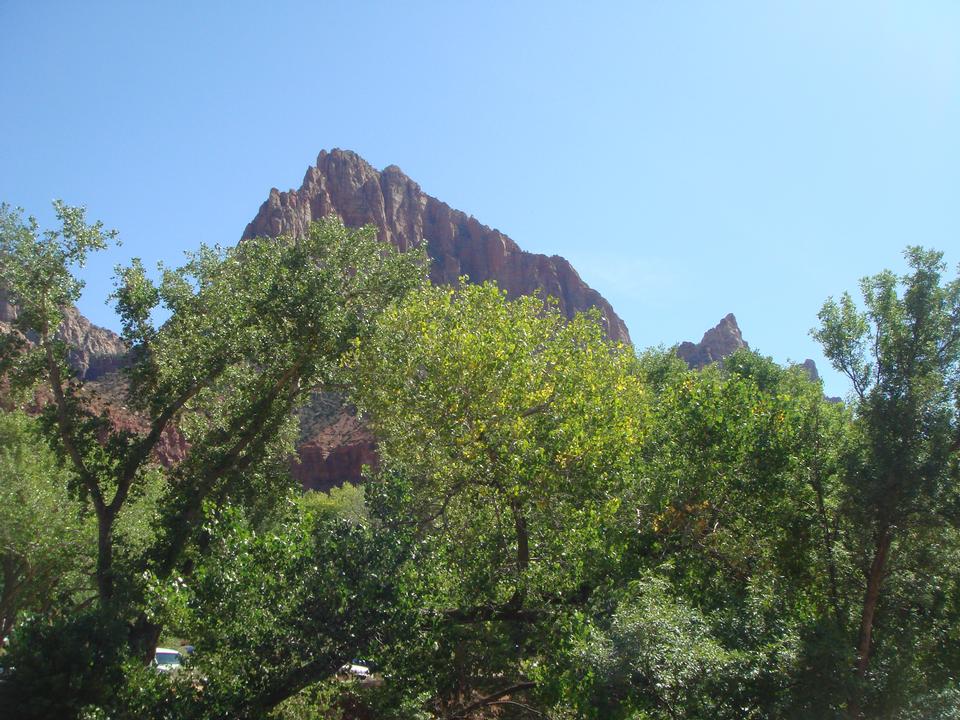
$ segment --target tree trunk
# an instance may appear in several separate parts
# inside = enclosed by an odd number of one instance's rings
[[[526,520],[519,505],[514,505],[512,508],[514,517],[517,542],[517,566],[519,573],[523,573],[528,569],[530,560],[529,537]]]
[[[857,652],[856,681],[848,706],[849,717],[856,719],[862,717],[861,697],[863,685],[871,656],[874,619],[892,540],[892,534],[889,527],[884,527],[879,533],[876,540],[874,555],[867,578],[867,585],[862,610]]]
[[[98,551],[96,569],[96,578],[99,597],[101,604],[109,603],[113,597],[114,584],[113,579],[113,541],[112,532],[113,516],[107,508],[97,507],[98,529]]]
[[[4,554],[2,558],[3,586],[0,595],[0,647],[4,638],[8,636],[14,625],[18,610],[15,598],[17,593],[16,566],[14,557],[10,554]]]
[[[130,626],[129,645],[134,656],[141,658],[146,665],[153,659],[162,629],[161,625],[151,621],[142,613],[135,622]]]
[[[516,574],[517,584],[510,604],[516,608],[522,607],[526,596],[526,575],[530,561],[529,536],[526,519],[519,502],[515,500],[510,505],[514,521],[517,546],[516,563],[517,561]]]

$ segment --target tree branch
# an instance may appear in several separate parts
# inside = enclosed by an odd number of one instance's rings
[[[182,408],[217,376],[225,368],[222,362],[217,364],[214,368],[204,379],[189,386],[155,418],[147,435],[141,438],[134,449],[128,454],[118,477],[118,488],[109,507],[111,513],[116,514],[125,501],[136,473],[143,463],[147,459],[170,422]]]
[[[482,605],[465,608],[453,608],[442,611],[442,616],[447,620],[461,624],[472,624],[484,622],[501,621],[533,623],[543,619],[547,616],[546,610],[538,609],[523,608],[511,603],[499,605]]]
[[[186,503],[174,522],[174,536],[167,547],[159,567],[161,577],[171,572],[185,543],[189,532],[200,519],[200,509],[204,500],[218,481],[229,472],[244,469],[257,459],[253,453],[243,454],[252,446],[261,446],[266,440],[266,436],[270,429],[266,426],[270,408],[286,388],[290,401],[299,390],[299,375],[306,361],[302,357],[282,374],[259,401],[255,403],[252,420],[241,433],[239,438],[222,456],[214,466],[204,471],[199,481],[185,499]],[[220,430],[221,436],[226,435],[228,430]]]
[[[332,676],[343,663],[343,659],[324,656],[293,669],[274,682],[245,704],[245,711],[242,717],[249,718],[261,718],[268,711],[312,683],[323,679]]]
[[[106,508],[101,488],[87,468],[77,444],[73,426],[63,386],[63,380],[58,362],[54,355],[48,331],[45,328],[41,336],[41,341],[44,348],[47,365],[48,377],[54,397],[56,412],[57,427],[63,446],[75,467],[80,480],[90,493],[98,516],[104,513]]]
[[[527,681],[523,681],[497,691],[479,699],[455,713],[447,716],[446,720],[455,720],[466,717],[471,713],[483,707],[493,704],[497,701],[511,694],[528,690],[536,686],[535,682]]]

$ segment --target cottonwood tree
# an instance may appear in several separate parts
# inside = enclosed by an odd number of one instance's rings
[[[623,496],[627,523],[620,527],[620,551],[609,573],[611,589],[592,613],[556,671],[560,694],[574,704],[578,715],[604,718],[631,717],[640,710],[653,718],[788,717],[803,697],[811,650],[809,638],[834,609],[834,576],[845,578],[846,565],[835,557],[835,533],[832,515],[846,423],[843,407],[825,401],[821,387],[798,368],[783,368],[754,352],[739,351],[717,365],[691,372],[672,352],[650,351],[640,357],[639,374],[653,400],[637,479]]]
[[[603,580],[609,552],[605,530],[620,510],[619,493],[628,481],[645,432],[646,398],[639,379],[629,372],[635,361],[632,349],[606,342],[596,316],[582,315],[568,321],[552,304],[534,296],[509,301],[495,285],[462,285],[458,288],[426,288],[380,316],[375,332],[359,342],[347,365],[355,377],[353,396],[377,437],[385,483],[401,481],[408,494],[401,520],[414,528],[419,541],[411,586],[422,596],[421,625],[397,650],[403,655],[397,669],[410,691],[420,689],[433,696],[433,713],[460,718],[506,702],[519,704],[537,690],[529,669],[559,627],[558,618],[574,612]]]
[[[144,432],[117,429],[91,405],[89,395],[67,362],[68,345],[55,337],[65,310],[78,299],[83,283],[72,274],[92,252],[103,249],[115,236],[99,223],[87,224],[83,209],[54,203],[60,228],[41,232],[35,220],[5,206],[0,214],[0,278],[19,310],[0,365],[11,384],[40,380],[51,397],[43,412],[50,440],[70,471],[71,488],[91,509],[96,518],[95,575],[98,611],[129,626],[129,650],[145,659],[151,656],[164,622],[162,611],[150,606],[151,588],[163,587],[178,572],[186,549],[196,548],[208,509],[230,502],[266,510],[291,482],[286,467],[296,429],[292,410],[305,403],[312,391],[337,385],[339,359],[357,337],[367,333],[379,313],[423,280],[422,253],[399,254],[377,241],[372,230],[348,230],[336,219],[315,224],[304,239],[253,239],[229,249],[203,246],[180,268],[163,268],[159,282],[153,282],[139,260],[118,271],[114,298],[128,352],[126,403],[144,417]],[[134,553],[118,547],[117,518],[153,470],[158,443],[173,427],[182,435],[188,450],[185,459],[166,470],[153,541]],[[159,309],[169,317],[160,327],[151,320]]]
[[[893,658],[922,656],[919,648],[897,649],[898,629],[906,626],[908,615],[927,615],[926,633],[933,631],[935,617],[951,607],[929,596],[929,584],[919,579],[928,574],[928,581],[942,575],[944,554],[935,550],[956,547],[957,509],[957,457],[960,446],[960,279],[944,280],[943,253],[912,246],[904,253],[911,271],[900,277],[889,270],[861,280],[862,310],[849,294],[826,302],[819,314],[821,325],[813,334],[834,366],[848,377],[852,385],[852,405],[860,438],[860,450],[846,478],[848,514],[858,532],[851,536],[860,541],[852,548],[861,562],[863,579],[856,617],[855,683],[849,693],[848,712],[852,718],[863,717],[871,705],[880,707],[906,675],[904,668],[888,667]],[[886,671],[871,674],[879,649],[883,651]],[[954,579],[939,591],[949,594]]]

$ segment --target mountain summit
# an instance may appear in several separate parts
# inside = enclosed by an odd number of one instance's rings
[[[683,342],[676,348],[676,352],[692,369],[699,369],[723,359],[739,349],[750,347],[744,340],[736,319],[733,313],[729,313],[714,327],[706,331],[699,343]]]
[[[425,240],[431,261],[431,280],[438,284],[455,284],[463,274],[476,283],[493,280],[512,297],[540,291],[556,299],[562,312],[568,316],[595,307],[600,311],[608,337],[627,343],[631,341],[626,326],[607,301],[596,291],[586,285],[568,261],[559,256],[549,256],[525,252],[509,237],[427,194],[394,164],[379,172],[355,152],[335,149],[320,152],[315,166],[308,168],[300,189],[281,192],[274,188],[244,232],[243,239],[259,236],[275,237],[284,234],[296,237],[306,232],[310,222],[335,213],[349,227],[375,226],[380,239],[404,250]]]

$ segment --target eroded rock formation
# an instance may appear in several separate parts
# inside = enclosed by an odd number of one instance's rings
[[[455,284],[461,275],[468,275],[472,283],[494,280],[512,297],[531,293],[538,290],[557,299],[560,309],[569,316],[593,307],[600,310],[608,334],[612,339],[629,343],[629,334],[624,323],[600,294],[586,285],[567,260],[558,256],[547,256],[523,251],[506,235],[428,195],[396,166],[392,165],[379,172],[357,154],[349,151],[335,150],[319,154],[316,165],[308,168],[300,189],[283,192],[273,189],[242,237],[302,235],[313,221],[335,213],[350,227],[375,225],[380,239],[404,250],[425,240],[431,260],[431,278],[434,283]]]
[[[149,429],[148,419],[127,405],[127,380],[121,370],[125,362],[127,347],[116,333],[93,324],[73,306],[64,312],[64,319],[56,334],[57,338],[64,341],[70,349],[68,360],[84,384],[83,391],[89,401],[89,407],[96,414],[105,414],[115,428],[137,433],[146,433]],[[168,427],[162,435],[155,452],[157,461],[165,465],[175,464],[184,458],[187,450],[185,439],[175,427]],[[18,308],[6,292],[0,289],[0,332],[10,332],[18,316]],[[52,401],[51,389],[40,385],[27,409],[31,412],[40,412],[45,404]],[[37,339],[28,335],[26,339],[28,343]]]
[[[562,312],[570,316],[593,307],[599,309],[608,335],[615,340],[630,343],[627,327],[601,295],[586,285],[565,258],[524,252],[506,235],[426,194],[394,164],[379,172],[353,151],[335,150],[318,154],[316,165],[308,168],[300,189],[283,192],[273,188],[254,219],[248,225],[242,238],[287,235],[295,237],[306,233],[312,221],[335,214],[351,227],[374,225],[380,239],[404,251],[426,239],[431,265],[431,281],[440,284],[455,284],[466,274],[472,283],[493,280],[512,297],[539,291],[556,299]],[[321,408],[332,400],[319,398],[303,413],[299,460],[293,464],[293,474],[308,488],[325,489],[345,481],[359,482],[362,465],[374,465],[376,457],[373,441],[349,408]]]
[[[749,348],[748,344],[743,340],[742,334],[734,315],[730,313],[723,318],[716,326],[706,331],[699,343],[683,342],[677,347],[676,352],[691,368],[696,369],[702,368],[714,362],[721,360],[741,348]]]
[[[749,345],[743,338],[735,316],[730,312],[715,327],[708,330],[699,343],[684,342],[677,346],[676,353],[692,369],[700,369],[725,358],[740,349],[749,349]],[[801,368],[812,382],[819,382],[820,377],[816,362],[809,358],[793,366]],[[840,402],[839,398],[827,397],[832,402]]]
[[[70,360],[81,379],[92,380],[119,369],[122,365],[126,349],[120,337],[111,331],[93,324],[74,307],[67,308],[64,321],[57,333],[57,338],[67,343],[71,349]],[[18,315],[18,310],[5,291],[0,288],[0,330],[9,330]]]

